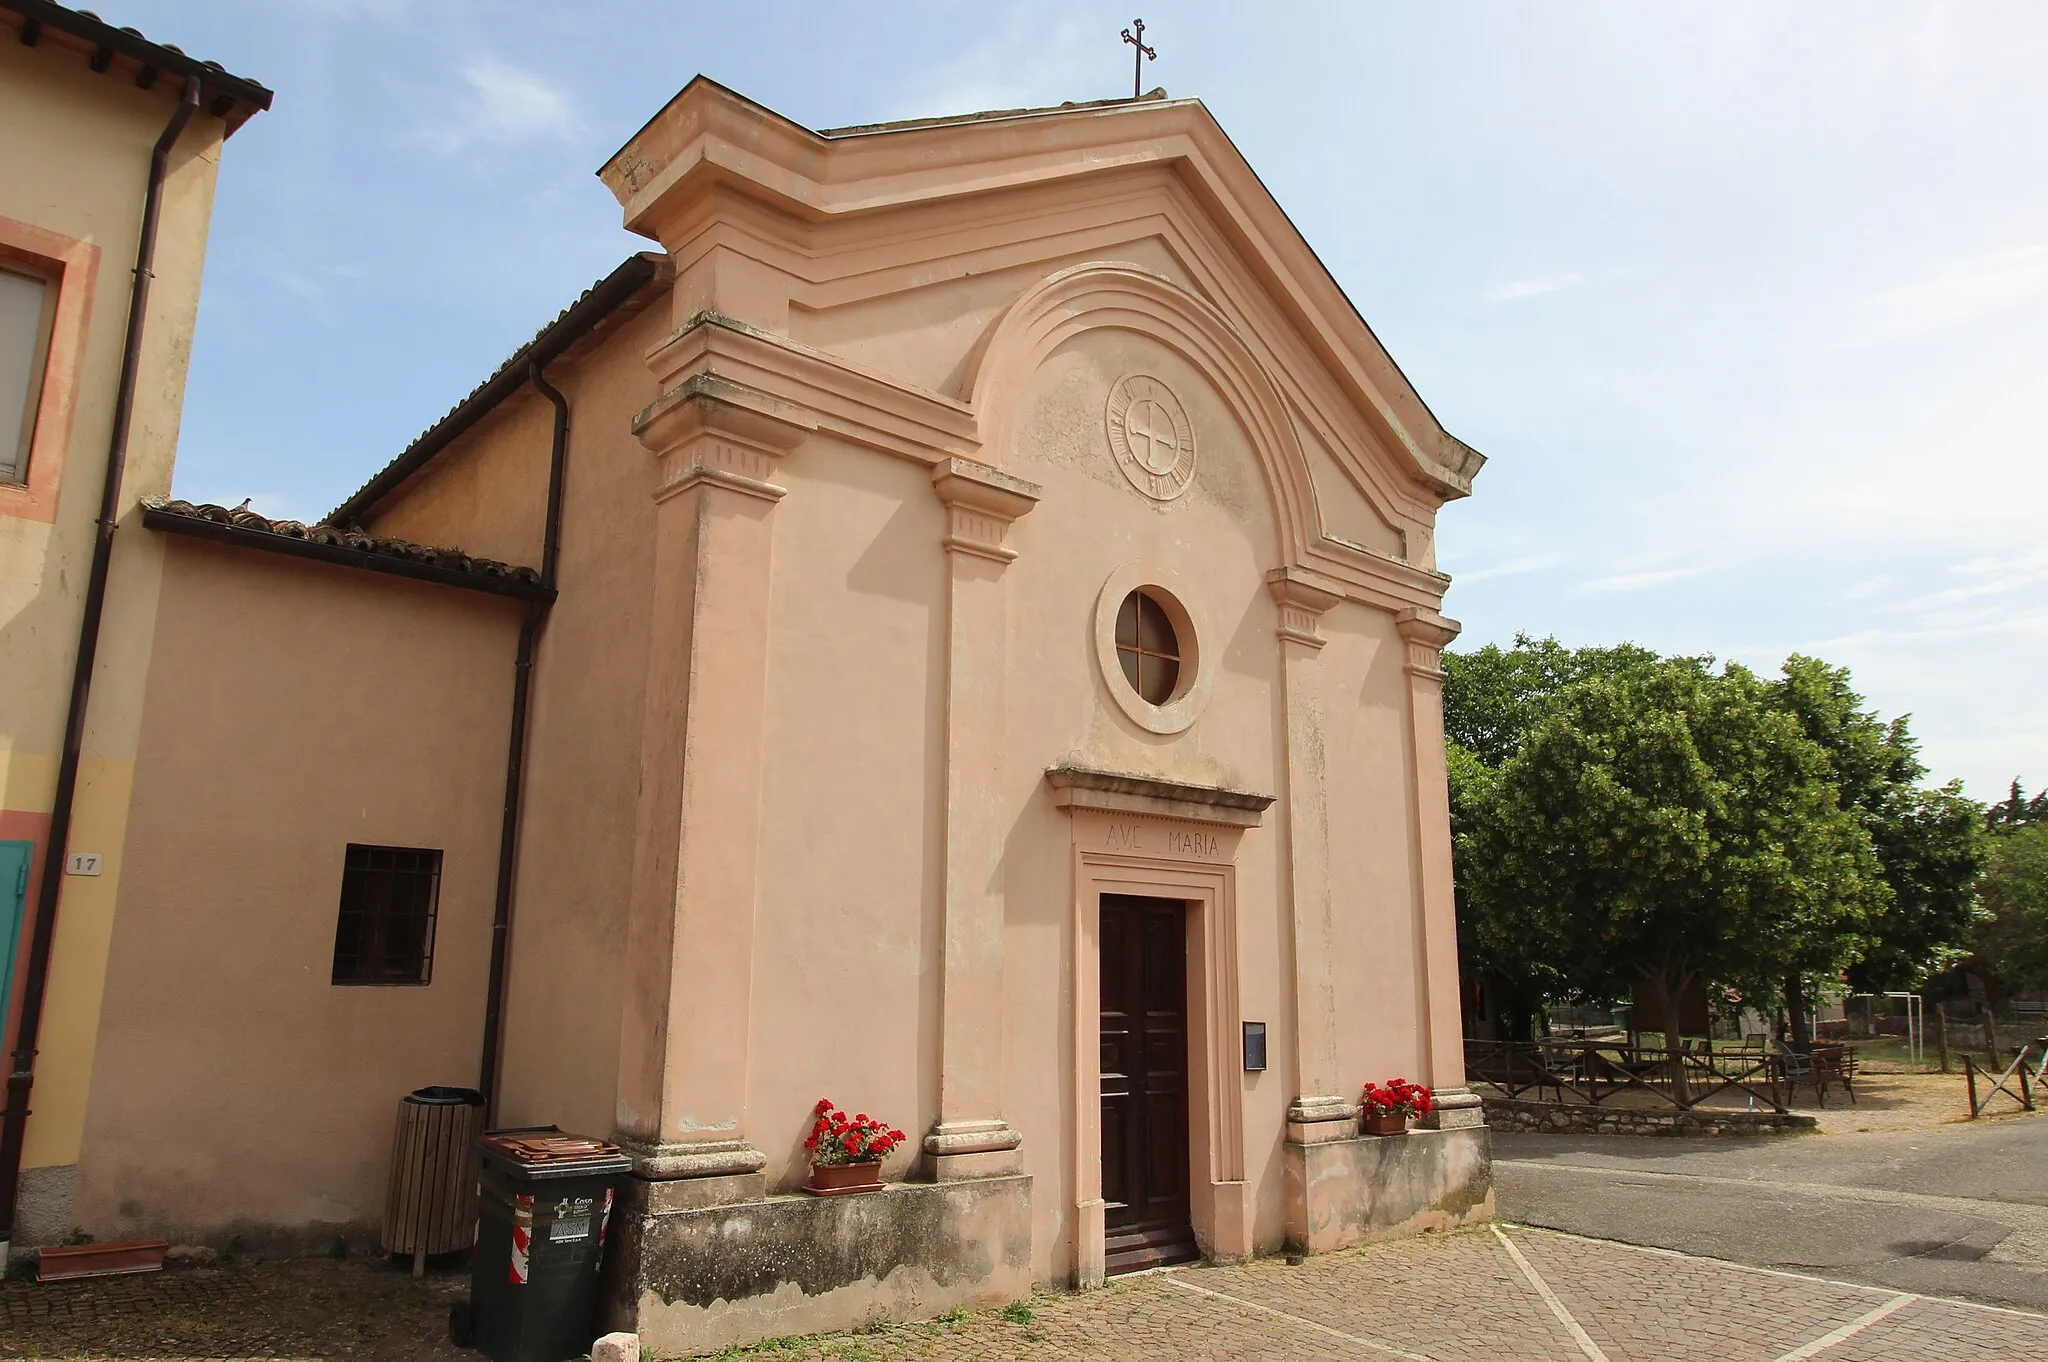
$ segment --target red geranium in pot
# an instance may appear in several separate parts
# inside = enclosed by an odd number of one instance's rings
[[[1428,1115],[1434,1108],[1433,1096],[1429,1088],[1395,1077],[1385,1084],[1366,1083],[1363,1094],[1363,1121],[1365,1133],[1376,1135],[1397,1135],[1406,1133],[1408,1118]]]
[[[814,1109],[814,1127],[804,1144],[811,1157],[811,1177],[804,1189],[816,1195],[836,1195],[880,1189],[883,1185],[880,1175],[881,1160],[907,1138],[902,1130],[890,1128],[861,1112],[850,1116],[836,1108],[829,1099],[820,1099]]]

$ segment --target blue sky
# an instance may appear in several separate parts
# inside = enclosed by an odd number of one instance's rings
[[[2035,3],[1512,2],[1291,4],[1145,3],[1159,61],[1146,80],[1205,100],[1449,429],[1491,456],[1474,498],[1445,509],[1439,543],[1467,645],[1530,633],[1731,657],[1768,670],[1795,649],[1847,664],[1883,713],[1911,712],[1934,772],[1993,798],[2014,775],[2048,784],[2048,182],[2048,8]],[[326,511],[434,420],[591,281],[636,248],[594,169],[700,70],[812,127],[1115,95],[1128,91],[1130,2],[837,4],[470,0],[97,0],[104,15],[273,85],[278,100],[227,145],[180,452],[178,494],[308,518]]]

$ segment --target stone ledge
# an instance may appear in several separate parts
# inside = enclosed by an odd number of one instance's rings
[[[1483,1100],[1487,1125],[1499,1130],[1532,1133],[1583,1133],[1708,1138],[1796,1134],[1816,1129],[1816,1117],[1797,1114],[1712,1108],[1623,1108],[1580,1103],[1540,1102],[1487,1096]]]
[[[653,1212],[630,1178],[605,1262],[604,1327],[635,1332],[656,1356],[700,1354],[775,1337],[855,1329],[874,1321],[930,1319],[956,1306],[988,1308],[1026,1297],[1032,1289],[1031,1177],[1019,1175],[890,1185],[880,1191],[835,1197],[777,1195],[756,1202]]]

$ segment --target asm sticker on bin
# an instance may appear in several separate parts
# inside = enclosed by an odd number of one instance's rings
[[[592,1212],[596,1205],[593,1197],[568,1198],[563,1196],[556,1204],[554,1218],[549,1228],[548,1238],[550,1242],[566,1242],[587,1239],[591,1232]]]

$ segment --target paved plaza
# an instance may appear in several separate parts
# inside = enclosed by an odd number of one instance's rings
[[[762,1345],[733,1356],[878,1362],[1057,1359],[1557,1359],[1564,1362],[1682,1359],[1723,1362],[2022,1359],[2048,1356],[2048,1316],[1762,1269],[1509,1225],[1384,1244],[1289,1265],[1280,1258],[1127,1277],[1090,1294],[1040,1296],[1025,1306],[918,1325],[878,1325],[867,1333]],[[447,1303],[467,1286],[460,1274],[437,1274],[417,1284],[401,1273],[358,1261],[194,1269],[152,1277],[47,1287],[8,1282],[1,1354],[10,1358],[87,1359],[312,1358],[415,1362],[477,1358],[450,1348],[439,1331]]]

